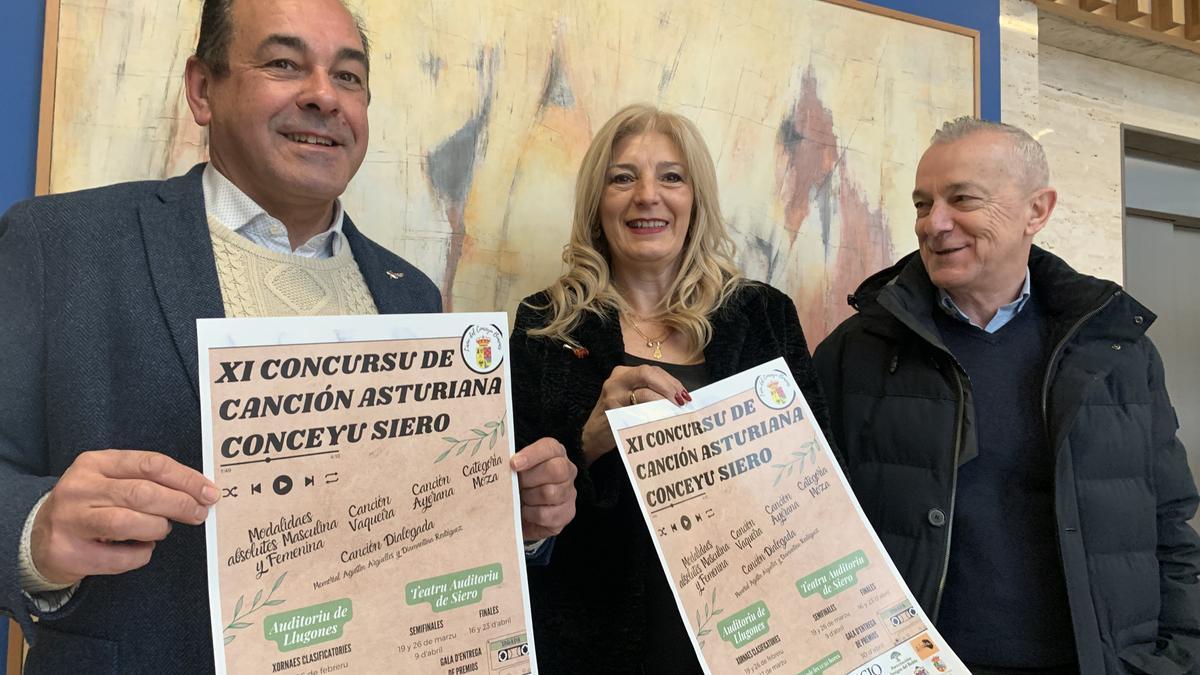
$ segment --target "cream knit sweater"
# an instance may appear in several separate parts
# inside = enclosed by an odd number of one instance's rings
[[[316,259],[273,252],[251,242],[230,229],[210,215],[208,220],[221,293],[227,317],[250,317],[376,314],[377,310],[348,244],[341,246],[337,254],[328,259]]]

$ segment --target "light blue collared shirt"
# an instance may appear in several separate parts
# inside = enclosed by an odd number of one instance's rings
[[[318,259],[329,259],[339,251],[344,239],[342,232],[344,215],[340,200],[335,201],[334,214],[331,227],[323,233],[316,235],[295,250],[291,248],[286,226],[268,213],[209,163],[203,172],[202,183],[205,208],[207,213],[225,226],[254,243],[274,252]]]
[[[1031,290],[1031,276],[1027,266],[1027,270],[1022,290],[1017,299],[1000,307],[987,326],[981,327],[974,323],[954,302],[944,289],[938,288],[939,304],[947,314],[963,322],[968,323],[989,333],[994,333],[1013,319],[1023,308],[1029,299]]]

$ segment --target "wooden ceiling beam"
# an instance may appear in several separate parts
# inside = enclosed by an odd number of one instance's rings
[[[1084,0],[1033,0],[1040,10],[1059,16],[1115,32],[1171,46],[1200,54],[1200,0],[1117,0],[1111,12],[1103,8],[1090,12],[1081,10],[1079,3]]]
[[[1118,21],[1129,22],[1149,14],[1151,9],[1150,0],[1116,0],[1115,7],[1116,7],[1115,16]]]
[[[1152,8],[1150,26],[1153,30],[1159,31],[1164,33],[1182,25],[1183,14],[1182,9],[1183,0],[1152,0]]]
[[[1200,0],[1186,0],[1184,8],[1184,35],[1185,39],[1193,41],[1200,41]]]
[[[1170,43],[1174,40],[1200,46],[1200,0],[1034,0],[1035,4],[1065,16],[1094,17],[1100,21],[1133,27],[1164,36],[1163,41]]]

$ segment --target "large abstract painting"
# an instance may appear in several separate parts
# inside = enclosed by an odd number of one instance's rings
[[[858,3],[811,0],[738,0],[684,3],[662,0],[436,0],[361,0],[355,3],[373,38],[370,151],[343,201],[362,230],[422,268],[438,283],[450,310],[514,310],[520,298],[545,286],[561,272],[560,254],[569,228],[575,172],[591,135],[614,111],[631,102],[646,101],[688,116],[699,125],[717,162],[724,214],[738,245],[738,262],[747,276],[774,284],[792,296],[813,344],[851,311],[844,300],[863,278],[914,247],[910,195],[915,165],[931,133],[944,120],[977,110],[977,41],[971,32],[871,11]],[[200,0],[52,0],[48,9],[57,17],[56,68],[47,71],[51,126],[41,159],[43,187],[57,193],[119,181],[176,175],[205,159],[205,133],[192,122],[182,91],[182,68],[195,43]]]

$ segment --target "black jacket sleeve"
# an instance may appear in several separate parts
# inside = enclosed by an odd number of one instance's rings
[[[1151,343],[1150,347],[1149,378],[1153,409],[1154,475],[1157,497],[1158,556],[1160,573],[1161,608],[1159,618],[1159,653],[1181,666],[1186,673],[1200,673],[1200,539],[1188,522],[1196,513],[1198,501],[1197,491],[1188,467],[1185,449],[1176,435],[1178,422],[1165,387],[1163,364],[1160,355]]]

